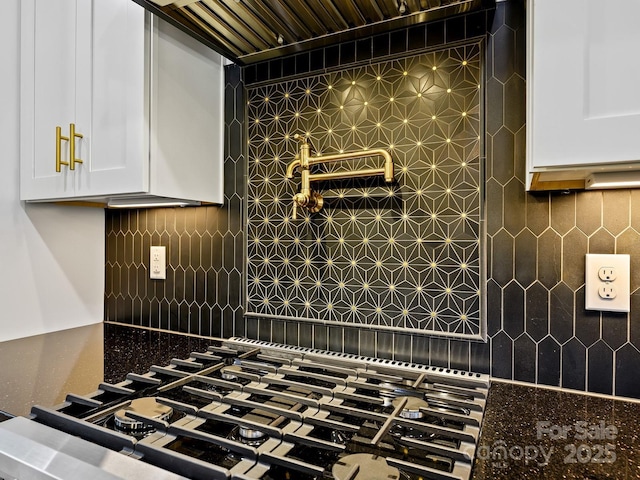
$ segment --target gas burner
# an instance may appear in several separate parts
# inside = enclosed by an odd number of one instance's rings
[[[265,436],[265,433],[259,430],[250,428],[248,427],[240,426],[238,432],[241,437],[247,440],[254,440],[262,438]]]
[[[242,367],[239,365],[230,365],[222,368],[220,372],[220,375],[223,380],[232,381],[238,381],[238,372],[242,372]]]
[[[229,435],[228,439],[253,447],[257,447],[264,443],[268,439],[268,435],[264,432],[260,430],[254,428],[242,426],[238,426],[233,429]]]
[[[142,397],[134,400],[126,407],[115,412],[114,417],[114,423],[117,428],[123,431],[132,432],[145,430],[151,427],[143,422],[126,416],[127,411],[158,420],[165,421],[169,419],[173,413],[173,408],[161,404],[151,397]]]
[[[399,414],[400,417],[407,419],[420,419],[424,417],[424,413],[419,409],[426,408],[430,405],[428,403],[420,398],[414,397],[397,397],[392,401],[392,405],[395,407],[406,400],[406,402],[403,407]]]
[[[396,480],[400,478],[400,472],[397,468],[389,466],[384,458],[374,455],[363,453],[358,453],[345,456],[335,463],[332,468],[332,473],[336,480]]]

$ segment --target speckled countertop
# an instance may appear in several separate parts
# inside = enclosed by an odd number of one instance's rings
[[[640,479],[640,403],[502,382],[494,380],[491,386],[473,472],[473,480],[500,479]],[[101,350],[92,347],[98,342],[104,340],[104,382],[115,383],[122,381],[129,372],[146,373],[152,364],[165,365],[173,358],[185,358],[193,351],[203,351],[210,343],[209,339],[147,330],[112,324],[104,324],[104,328],[87,327],[80,330],[87,338],[85,350]],[[78,331],[56,334],[56,343],[68,344],[65,339],[78,339]],[[68,380],[75,375],[77,368],[68,368],[71,374],[62,376],[60,391],[69,385]],[[86,363],[87,353],[79,356],[75,363]],[[51,372],[51,362],[41,362],[47,372]],[[94,389],[101,379],[96,379],[89,388]],[[72,391],[80,394],[88,392]],[[0,403],[0,411],[5,407]]]
[[[187,358],[191,352],[205,350],[212,342],[207,339],[186,335],[168,333],[164,332],[105,323],[104,328],[104,381],[110,383],[116,383],[124,380],[128,372],[141,374],[148,372],[151,365],[167,366],[172,358]]]
[[[640,479],[640,403],[555,390],[499,382],[494,380],[490,389],[473,475],[473,480],[496,479],[624,479]]]

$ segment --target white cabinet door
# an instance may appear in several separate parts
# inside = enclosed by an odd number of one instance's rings
[[[640,29],[637,24],[640,17],[640,1],[618,0],[599,1],[593,0],[529,0],[529,53],[528,154],[530,171],[591,165],[602,165],[640,160],[640,144],[638,137],[640,130],[640,64],[637,60],[637,49],[640,44]]]
[[[56,127],[60,126],[62,137],[69,137],[70,124],[75,124],[77,133],[88,133],[90,126],[89,112],[91,91],[90,72],[80,66],[91,64],[90,49],[89,22],[84,23],[83,19],[90,20],[90,2],[78,2],[74,0],[24,0],[21,4],[21,199],[67,198],[75,195],[74,174],[67,165],[61,165],[60,172],[56,172]],[[77,158],[87,160],[89,152],[87,147],[87,137],[74,139]],[[69,141],[60,140],[60,154],[62,162],[69,162]],[[80,163],[75,170],[83,167]]]
[[[145,13],[142,7],[130,0],[93,0],[93,23],[92,80],[93,84],[91,142],[91,161],[83,166],[77,185],[76,195],[80,197],[111,195],[148,191],[148,164],[148,128],[145,133],[145,110],[148,106],[145,82]]]

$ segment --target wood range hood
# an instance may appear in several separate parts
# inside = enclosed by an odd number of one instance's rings
[[[132,0],[161,17],[237,64],[242,66],[342,42],[356,39],[416,24],[454,16],[480,7],[482,0],[154,0]]]

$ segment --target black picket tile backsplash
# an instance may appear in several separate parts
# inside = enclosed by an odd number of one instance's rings
[[[640,398],[640,325],[636,313],[640,308],[640,191],[525,193],[525,12],[523,0],[507,0],[490,9],[453,19],[410,28],[335,47],[326,48],[245,68],[227,67],[226,112],[225,204],[221,207],[119,211],[107,211],[106,320],[208,336],[244,335],[277,342],[405,360],[489,373],[496,377],[593,392]],[[246,87],[279,82],[285,77],[297,78],[349,69],[361,62],[372,63],[419,54],[421,50],[454,46],[486,32],[484,119],[486,133],[485,206],[487,213],[487,342],[440,338],[418,333],[386,332],[368,327],[313,324],[293,320],[244,317],[245,283],[247,182],[246,147]],[[604,314],[584,311],[584,253],[631,253],[631,314]],[[149,281],[147,267],[150,245],[167,245],[169,262],[167,282]]]

